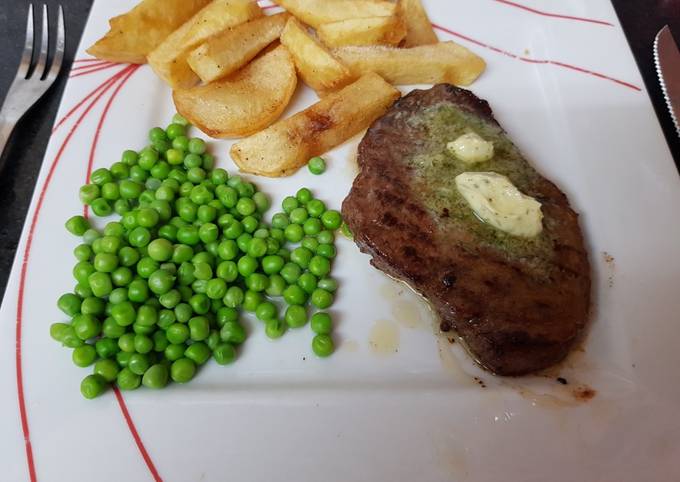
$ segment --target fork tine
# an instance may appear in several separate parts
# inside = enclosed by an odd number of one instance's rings
[[[17,72],[17,78],[25,78],[29,71],[32,57],[34,40],[33,13],[33,4],[29,4],[27,23],[25,44],[21,59],[19,68]]]
[[[31,76],[41,80],[45,71],[48,53],[49,28],[48,23],[48,14],[47,5],[43,3],[42,14],[42,30],[40,35],[41,39],[41,44],[38,59],[34,70]]]
[[[58,7],[58,12],[57,19],[58,23],[56,40],[55,45],[55,51],[51,67],[46,78],[47,81],[52,82],[58,75],[62,65],[65,47],[65,39],[64,16],[63,9],[60,3]]]

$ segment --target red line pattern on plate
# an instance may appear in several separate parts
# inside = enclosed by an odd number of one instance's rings
[[[119,404],[120,409],[136,444],[146,464],[150,471],[152,476],[156,482],[162,482],[162,478],[160,476],[147,451],[146,450],[128,410],[123,397],[119,389],[114,384],[113,389],[114,393]]]
[[[40,191],[34,214],[30,223],[21,266],[18,293],[15,344],[16,346],[15,356],[16,370],[17,392],[20,417],[25,446],[29,477],[32,482],[37,480],[35,468],[35,463],[30,438],[30,433],[27,414],[23,382],[22,351],[22,334],[23,312],[24,293],[31,247],[38,219],[42,208],[46,193],[57,166],[69,142],[81,123],[103,95],[114,85],[110,84],[104,88],[86,108],[77,120],[62,143],[50,167],[45,181]]]
[[[113,68],[119,65],[120,64],[112,63],[108,63],[108,64],[101,66],[92,68],[88,70],[84,70],[73,73],[68,77],[70,78],[74,78],[94,73],[104,70],[108,69]]]
[[[602,25],[613,27],[615,25],[606,21],[588,18],[567,15],[551,13],[543,11],[508,0],[493,0],[493,1],[523,10],[542,16],[562,19],[578,21]]]
[[[100,62],[88,63],[84,65],[79,65],[71,69],[71,72],[74,72],[86,69],[94,68],[95,67],[114,64],[114,62],[104,61],[98,61]]]
[[[536,59],[520,56],[477,40],[463,34],[459,33],[437,24],[433,23],[433,27],[451,35],[506,56],[523,62],[535,64],[553,65],[610,81],[636,91],[641,91],[640,87],[631,83],[594,71],[562,62],[550,60]]]
[[[134,74],[139,67],[139,65],[133,65],[126,68],[127,71],[107,102],[98,122],[91,146],[87,167],[86,174],[85,183],[87,183],[90,177],[94,160],[96,149],[103,124],[108,114],[108,112],[113,102],[121,89],[126,83],[130,77]],[[83,210],[83,214],[85,218],[88,218],[88,206],[84,205]]]
[[[103,82],[93,90],[84,98],[75,105],[65,116],[55,123],[55,125],[52,130],[52,134],[82,106],[85,102],[102,89],[112,83],[126,73],[127,68],[120,69],[120,71],[113,75]]]

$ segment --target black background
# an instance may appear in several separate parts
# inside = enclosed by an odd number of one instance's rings
[[[33,190],[67,76],[61,75],[54,86],[24,118],[17,128],[0,163],[0,300],[3,295]],[[652,45],[655,34],[665,23],[670,25],[676,39],[680,41],[680,0],[612,0],[640,68],[676,162],[680,167],[680,140],[676,134],[664,103],[655,72],[652,54]],[[0,0],[0,98],[7,91],[15,74],[24,40],[28,0]],[[93,0],[61,0],[66,12],[66,51],[64,72],[68,72]],[[51,15],[55,17],[57,1],[44,0],[52,8]]]

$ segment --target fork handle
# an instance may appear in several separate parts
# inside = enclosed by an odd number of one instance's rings
[[[1,157],[5,149],[7,143],[16,124],[16,121],[11,120],[3,116],[0,116],[0,155]]]

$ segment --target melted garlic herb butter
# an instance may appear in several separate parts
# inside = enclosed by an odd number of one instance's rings
[[[490,160],[494,154],[494,146],[492,142],[487,141],[473,131],[460,136],[455,140],[447,143],[447,150],[459,160],[470,165]]]
[[[480,219],[500,230],[512,235],[531,239],[541,233],[543,216],[541,210],[541,204],[533,198],[520,192],[514,184],[505,176],[492,172],[465,172],[455,177],[456,188]]]

